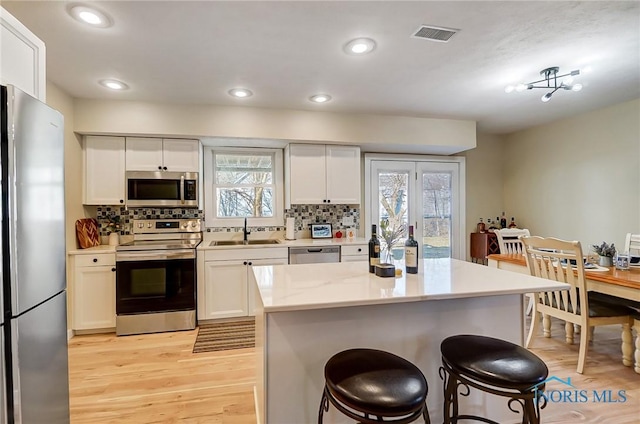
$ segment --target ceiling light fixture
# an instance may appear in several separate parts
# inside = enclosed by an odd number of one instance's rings
[[[310,97],[309,100],[316,103],[325,103],[331,100],[332,97],[330,95],[326,94],[317,94]]]
[[[252,96],[253,93],[250,90],[242,88],[234,88],[228,91],[229,96],[230,95],[237,98],[244,98]]]
[[[105,79],[100,81],[99,80],[99,84],[103,86],[112,90],[119,91],[125,90],[129,88],[129,86],[123,82],[113,79]]]
[[[110,27],[113,23],[110,17],[104,13],[94,8],[78,4],[70,4],[67,9],[68,13],[75,19],[83,23],[85,23],[95,27],[103,28]]]
[[[373,39],[367,38],[358,38],[352,40],[345,44],[344,48],[343,48],[346,53],[352,55],[363,55],[371,52],[376,48],[376,43]]]
[[[525,89],[530,90],[536,88],[541,88],[551,90],[541,97],[542,102],[548,102],[556,91],[562,89],[566,90],[579,91],[583,88],[582,84],[577,83],[573,83],[573,77],[579,75],[580,75],[580,70],[575,70],[565,74],[558,75],[559,67],[550,67],[540,71],[540,75],[544,77],[542,80],[535,81],[525,84],[519,84],[515,86],[511,85],[505,87],[505,92],[510,94],[513,90],[520,92],[524,91]],[[541,83],[541,85],[535,85]]]

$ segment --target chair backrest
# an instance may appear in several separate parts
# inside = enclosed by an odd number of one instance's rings
[[[586,323],[586,316],[580,316],[581,311],[588,311],[587,294],[585,283],[584,263],[581,245],[579,241],[567,241],[554,238],[544,238],[535,236],[521,237],[524,246],[526,263],[530,273],[533,276],[566,283],[572,287],[567,291],[553,291],[536,293],[537,308],[546,314],[558,317],[566,321],[579,324]],[[584,305],[581,309],[579,305]]]
[[[518,238],[521,236],[529,236],[530,234],[529,229],[502,229],[500,230],[495,230],[499,246],[500,252],[502,254],[524,254],[524,249],[521,240]]]
[[[640,255],[640,234],[627,233],[625,243],[624,251],[636,256]]]

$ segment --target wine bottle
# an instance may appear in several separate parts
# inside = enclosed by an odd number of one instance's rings
[[[515,222],[515,218],[513,217],[512,216],[511,221],[508,227],[509,228],[517,228],[517,224]]]
[[[419,246],[418,242],[414,238],[414,227],[409,225],[409,236],[405,244],[405,264],[407,273],[416,274],[418,273],[418,254]]]
[[[482,218],[480,218],[478,223],[477,226],[476,232],[479,233],[484,233],[486,229],[485,224]]]
[[[504,210],[502,213],[502,215],[500,221],[500,226],[502,229],[507,228],[507,222]]]
[[[369,255],[369,273],[375,273],[375,265],[380,264],[380,242],[377,237],[377,227],[374,223],[372,226],[371,240],[370,238],[368,245]]]

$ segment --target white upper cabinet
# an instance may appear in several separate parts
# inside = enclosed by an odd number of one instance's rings
[[[125,137],[87,136],[84,140],[84,177],[83,204],[90,205],[124,205],[125,197]]]
[[[200,167],[199,154],[199,140],[177,139],[142,138],[132,137],[126,137],[126,167],[127,171],[159,171],[182,172],[198,172]]]
[[[360,147],[331,145],[290,144],[287,149],[287,165],[288,169],[286,187],[288,189],[287,206],[294,204],[360,204]]]
[[[45,44],[8,12],[0,6],[0,84],[10,84],[46,103],[46,59]]]

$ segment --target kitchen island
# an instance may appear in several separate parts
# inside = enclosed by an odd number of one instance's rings
[[[256,351],[257,355],[256,412],[260,424],[304,424],[316,422],[324,380],[324,364],[335,353],[349,348],[364,347],[386,350],[403,357],[417,365],[426,376],[429,386],[428,405],[433,423],[442,421],[442,382],[439,377],[440,357],[439,346],[442,339],[455,334],[478,334],[501,338],[521,345],[523,341],[522,293],[564,288],[568,285],[525,275],[508,272],[454,259],[428,259],[420,263],[420,273],[394,278],[382,278],[369,273],[367,262],[297,265],[253,266],[253,274],[259,295],[256,300]],[[461,402],[469,413],[489,416],[500,422],[516,422],[518,417],[507,408],[506,399],[473,392]],[[325,424],[350,422],[332,407],[324,416]]]

